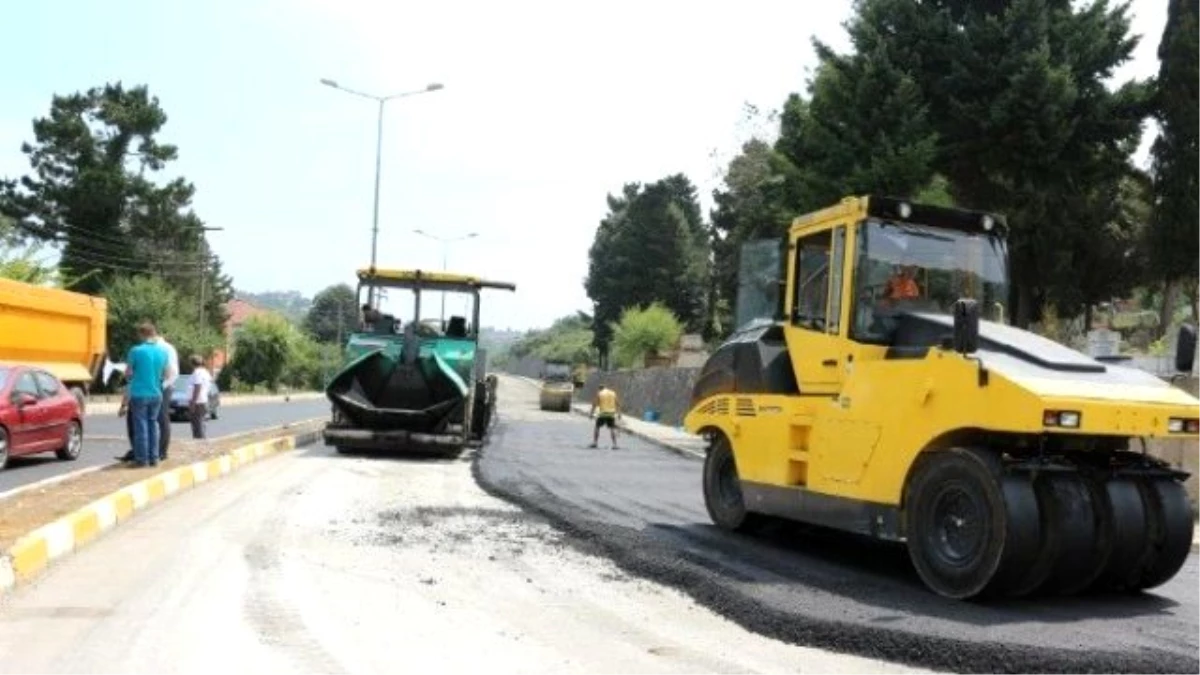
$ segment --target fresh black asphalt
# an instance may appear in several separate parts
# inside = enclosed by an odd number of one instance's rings
[[[534,387],[507,377],[500,388],[500,412],[490,440],[478,453],[474,471],[482,487],[548,519],[568,534],[575,546],[612,559],[628,572],[675,587],[711,609],[746,628],[783,641],[955,672],[1198,672],[1197,555],[1192,554],[1180,574],[1163,586],[1143,594],[980,602],[947,601],[924,589],[901,547],[787,523],[773,523],[756,535],[735,535],[715,529],[704,510],[700,485],[701,462],[670,453],[635,438],[623,437],[621,450],[586,449],[592,431],[586,420],[567,414],[538,413]]]

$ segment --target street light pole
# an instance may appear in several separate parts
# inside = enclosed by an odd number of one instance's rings
[[[425,93],[433,92],[443,89],[444,85],[437,83],[431,83],[422,89],[397,93],[385,96],[379,96],[347,88],[340,85],[335,81],[324,77],[319,82],[326,86],[351,94],[376,101],[378,105],[376,158],[374,184],[372,235],[370,269],[375,270],[377,262],[377,246],[379,226],[379,212],[382,144],[383,120],[385,104],[390,100]],[[368,290],[368,304],[374,307],[375,289],[371,286]]]
[[[442,271],[445,272],[449,270],[447,265],[449,244],[460,241],[477,237],[479,233],[473,232],[455,237],[446,238],[433,235],[420,229],[415,229],[413,232],[442,243]],[[446,294],[443,290],[441,294],[441,321],[444,327],[445,319],[445,300]]]

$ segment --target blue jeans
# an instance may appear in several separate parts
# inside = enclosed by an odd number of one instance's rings
[[[157,465],[159,457],[159,431],[158,420],[163,401],[162,397],[139,397],[130,399],[128,413],[131,417],[133,424],[133,447],[135,463],[142,465],[148,464]]]

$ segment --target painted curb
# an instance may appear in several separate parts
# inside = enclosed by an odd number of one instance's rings
[[[124,487],[21,537],[0,558],[0,593],[33,580],[52,562],[82,548],[105,532],[130,519],[134,514],[199,484],[222,477],[258,460],[316,442],[320,437],[320,429],[282,436],[245,445],[213,458],[168,470]]]

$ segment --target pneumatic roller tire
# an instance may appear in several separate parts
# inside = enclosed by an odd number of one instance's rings
[[[1070,531],[1072,536],[1066,539],[1069,547],[1063,552],[1051,581],[1053,592],[1064,595],[1071,595],[1079,593],[1090,587],[1104,570],[1113,550],[1113,518],[1105,489],[1101,481],[1088,475],[1078,474],[1062,474],[1063,485],[1058,491],[1064,501],[1064,507],[1058,514],[1065,519],[1061,524],[1063,528]]]
[[[723,529],[730,531],[747,531],[753,529],[763,519],[758,514],[750,513],[746,508],[734,457],[729,440],[723,434],[719,433],[706,457],[703,469],[703,491],[706,508],[713,522]]]
[[[1007,511],[998,461],[987,452],[961,448],[954,448],[930,454],[919,461],[906,490],[905,522],[908,553],[918,574],[927,587],[942,596],[954,599],[965,599],[980,595],[993,580],[1005,556],[1007,525]]]
[[[1147,554],[1149,525],[1141,491],[1137,481],[1124,478],[1113,478],[1104,483],[1111,522],[1111,553],[1103,569],[1093,585],[1095,590],[1123,590],[1135,587]]]
[[[991,596],[1003,596],[1012,595],[1014,590],[1021,582],[1026,572],[1036,559],[1040,550],[1042,538],[1041,516],[1036,493],[1028,476],[1024,475],[1004,476],[1002,487],[1007,513],[1006,524],[1007,528],[1004,552],[1000,567],[985,592]]]
[[[1035,497],[1039,534],[1035,552],[1026,568],[1022,571],[1014,570],[1014,574],[1005,586],[1007,594],[1014,597],[1020,597],[1030,595],[1043,586],[1054,570],[1061,544],[1060,530],[1055,525],[1056,505],[1054,495],[1048,481],[1048,474],[1038,473],[1027,477]]]
[[[1149,589],[1160,585],[1171,579],[1182,567],[1190,552],[1194,531],[1189,500],[1182,484],[1172,479],[1148,479],[1140,483],[1151,525],[1148,545],[1149,555],[1134,587],[1138,589]]]
[[[1049,572],[1043,584],[1031,589],[1034,593],[1065,594],[1076,591],[1080,579],[1085,577],[1089,584],[1099,572],[1097,548],[1098,540],[1095,511],[1089,489],[1078,474],[1066,472],[1049,472],[1043,478],[1047,498],[1041,505],[1048,508],[1045,519],[1053,546],[1039,562],[1048,566]]]

